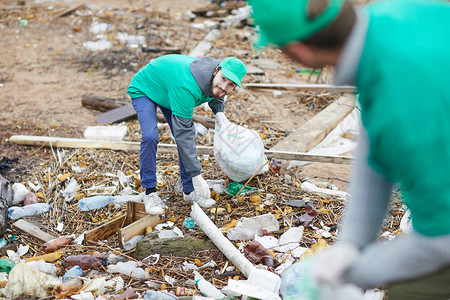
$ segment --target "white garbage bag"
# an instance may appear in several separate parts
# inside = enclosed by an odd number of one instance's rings
[[[261,138],[257,132],[229,122],[227,122],[226,126],[220,127],[216,125],[215,129],[216,133],[214,139],[214,155],[220,167],[229,178],[236,182],[240,182],[249,178],[262,166],[266,163],[267,160],[264,154],[264,147]],[[265,165],[258,174],[268,171],[269,167]]]

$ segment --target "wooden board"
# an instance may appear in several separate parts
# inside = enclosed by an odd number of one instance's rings
[[[153,227],[160,223],[161,223],[161,219],[159,215],[145,215],[145,216],[130,224],[123,228],[118,231],[119,237],[119,243],[121,247],[123,247],[123,243],[128,241],[130,239],[135,236],[144,234],[147,227]]]
[[[38,227],[22,219],[21,219],[12,224],[12,227],[18,230],[22,231],[31,236],[43,242],[47,242],[51,240],[58,238],[43,231]]]
[[[336,86],[328,84],[287,84],[265,83],[253,83],[249,84],[244,84],[243,87],[246,88],[250,88],[273,89],[284,89],[307,90],[323,90],[340,92],[351,93],[355,92],[356,88],[353,86]]]
[[[342,121],[354,108],[355,104],[355,96],[350,94],[345,94],[333,102],[315,116],[309,120],[269,150],[278,151],[305,152],[310,150],[324,139],[328,133],[336,127],[338,123]]]
[[[85,233],[84,243],[88,243],[89,241],[93,241],[104,240],[108,238],[108,237],[118,232],[121,227],[124,226],[126,220],[126,216],[124,215],[106,223],[100,226]]]
[[[140,147],[140,143],[136,142],[126,142],[120,141],[116,142],[106,141],[98,141],[79,139],[52,137],[28,136],[17,135],[9,137],[9,142],[17,144],[39,146],[49,146],[67,148],[90,148],[115,150],[134,151],[139,151]],[[350,163],[353,157],[345,156],[317,155],[291,151],[281,151],[272,149],[270,150],[265,150],[265,153],[268,158],[274,158],[290,160],[296,160],[317,162],[332,163],[346,164]],[[177,146],[174,144],[158,144],[158,153],[177,153]],[[199,155],[204,154],[214,156],[214,148],[205,146],[197,146],[197,152]]]

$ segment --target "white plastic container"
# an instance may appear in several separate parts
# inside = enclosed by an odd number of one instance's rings
[[[84,133],[84,139],[97,140],[120,141],[124,138],[127,132],[127,126],[88,126]]]
[[[108,265],[108,269],[107,267],[108,272],[115,273],[121,273],[121,274],[140,279],[144,279],[149,277],[149,275],[146,271],[139,267],[137,267],[137,263],[133,261],[128,261],[126,262],[120,262],[115,265]]]

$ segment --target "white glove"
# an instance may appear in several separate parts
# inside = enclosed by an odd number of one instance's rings
[[[359,250],[355,245],[348,243],[341,243],[324,250],[316,256],[316,261],[312,273],[313,278],[320,284],[325,284],[334,287],[342,286],[346,281],[346,273],[352,265],[356,263],[361,255]]]
[[[216,120],[216,126],[220,128],[222,128],[226,126],[229,122],[227,118],[223,112],[219,112],[215,114]]]
[[[209,187],[207,183],[200,174],[196,176],[192,177],[192,180],[194,188],[197,194],[198,195],[203,198],[209,199],[210,197],[210,192]]]

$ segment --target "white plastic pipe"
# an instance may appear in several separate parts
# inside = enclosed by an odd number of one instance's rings
[[[208,217],[203,211],[198,204],[194,202],[192,206],[191,217],[195,220],[198,225],[205,233],[221,252],[248,278],[251,271],[256,268],[222,233]]]

